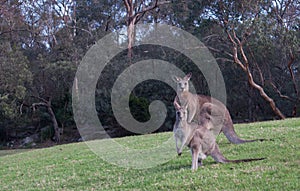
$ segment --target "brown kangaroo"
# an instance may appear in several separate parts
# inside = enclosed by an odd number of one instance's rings
[[[174,100],[182,105],[186,105],[188,113],[188,119],[187,117],[189,123],[193,121],[193,120],[197,122],[201,121],[200,111],[204,104],[211,103],[217,107],[213,108],[218,108],[219,114],[217,115],[212,114],[211,120],[216,122],[211,124],[216,126],[211,127],[214,135],[217,136],[222,131],[230,142],[236,144],[240,144],[248,142],[260,141],[264,141],[266,139],[244,140],[239,138],[234,129],[233,123],[229,112],[225,105],[217,99],[207,96],[203,95],[193,94],[189,91],[189,81],[191,77],[192,73],[190,73],[183,78],[173,76],[173,80],[177,83],[177,95]],[[215,109],[211,110],[213,114],[216,109]],[[214,125],[217,123],[219,125]]]
[[[174,125],[174,133],[176,144],[177,152],[180,156],[184,145],[185,146],[188,146],[192,153],[192,170],[197,170],[198,166],[198,161],[202,166],[202,162],[209,154],[217,162],[223,163],[227,163],[231,162],[232,163],[246,162],[262,160],[266,158],[245,159],[235,160],[230,160],[225,158],[220,151],[218,146],[216,142],[216,138],[213,133],[210,129],[211,126],[213,126],[209,113],[207,111],[214,109],[218,110],[213,104],[207,103],[204,104],[201,110],[201,120],[200,124],[193,122],[188,124],[187,117],[187,111],[186,107],[181,107],[177,102],[173,102],[176,110],[176,121]],[[180,148],[178,148],[178,142],[178,138],[181,142]]]

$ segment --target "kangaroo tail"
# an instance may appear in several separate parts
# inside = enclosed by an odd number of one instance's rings
[[[229,121],[225,121],[223,127],[222,126],[222,131],[229,141],[234,144],[241,144],[250,142],[261,141],[267,141],[267,139],[260,139],[246,140],[239,138],[237,134],[234,129],[231,119],[231,117]]]
[[[233,128],[229,128],[231,129],[222,130],[224,134],[229,141],[234,144],[240,144],[252,142],[261,141],[261,142],[264,141],[268,141],[268,139],[258,139],[246,140],[239,138],[237,134]]]
[[[217,162],[222,163],[234,163],[249,162],[263,160],[267,158],[260,158],[246,159],[230,160],[224,157],[222,153],[221,153],[217,144],[216,144],[214,149],[212,150],[211,155],[213,159]]]
[[[259,141],[261,142],[264,141],[272,141],[272,139],[258,139],[246,140],[239,138],[237,134],[236,133],[233,128],[229,128],[231,129],[223,130],[222,130],[224,134],[231,143],[236,144],[240,144]]]

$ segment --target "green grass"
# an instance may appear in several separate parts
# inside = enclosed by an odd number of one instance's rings
[[[51,148],[40,149],[17,153],[9,153],[0,150],[0,190],[116,190],[231,190],[300,190],[300,118],[278,121],[273,121],[257,123],[241,124],[235,126],[237,133],[244,139],[262,138],[273,139],[273,141],[257,142],[238,145],[229,144],[223,134],[218,137],[219,148],[227,158],[232,159],[267,157],[266,160],[247,163],[231,164],[221,164],[215,163],[210,156],[204,161],[204,165],[195,172],[191,172],[191,158],[190,153],[187,148],[181,157],[172,157],[164,163],[147,169],[137,169],[110,164],[115,163],[122,165],[130,163],[132,159],[122,152],[114,152],[109,148],[102,150],[103,156],[101,157],[93,153],[85,143],[80,143],[56,146]],[[160,145],[171,137],[173,133],[160,133],[151,135],[137,136],[115,139],[116,142],[129,148],[149,150]],[[150,154],[148,160],[142,158],[146,164],[154,160],[153,156],[164,159],[168,158],[170,153],[159,152]],[[110,163],[102,159],[104,155],[119,159]],[[175,143],[170,148],[166,146],[175,156]],[[105,144],[105,140],[96,141],[98,145]]]
[[[23,152],[29,151],[29,149],[10,149],[6,150],[0,150],[0,157],[8,155],[11,155]]]

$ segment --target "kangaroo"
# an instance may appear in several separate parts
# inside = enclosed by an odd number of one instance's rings
[[[264,160],[265,158],[244,159],[234,160],[230,160],[224,157],[220,151],[218,146],[216,142],[216,138],[211,131],[209,126],[213,126],[209,113],[208,115],[207,110],[211,110],[215,106],[209,103],[204,105],[201,110],[201,119],[200,125],[194,122],[188,123],[187,118],[187,107],[181,107],[177,102],[173,102],[176,110],[176,121],[174,125],[174,133],[177,151],[178,155],[181,155],[182,150],[184,145],[190,148],[192,155],[192,170],[198,170],[198,161],[202,166],[202,162],[209,154],[216,162],[225,163],[233,163],[248,162],[253,161]],[[180,139],[181,143],[180,148],[178,148],[176,138]]]
[[[176,119],[175,123],[173,127],[173,131],[175,139],[176,147],[178,155],[181,155],[183,147],[187,145],[190,141],[194,132],[197,127],[196,125],[191,125],[189,126],[185,125],[185,124],[187,120],[187,106],[185,106],[181,107],[176,100],[175,102],[174,100],[174,106],[176,110]],[[199,122],[203,123],[209,119],[211,123],[207,123],[206,128],[212,132],[213,133],[215,129],[221,129],[222,121],[215,120],[220,118],[215,117],[223,114],[216,106],[210,103],[204,103],[201,109],[200,113],[201,117]],[[212,116],[214,116],[212,121]],[[211,111],[214,110],[214,113]]]
[[[191,140],[193,132],[196,129],[192,129],[195,127],[190,128],[190,127],[185,125],[185,123],[187,116],[187,109],[185,105],[185,107],[181,107],[177,102],[174,102],[174,106],[176,110],[176,119],[175,123],[173,127],[173,130],[175,141],[177,153],[180,156],[182,152],[183,147],[187,145],[187,143]]]
[[[192,75],[191,73],[182,78],[173,75],[173,79],[177,84],[177,95],[174,100],[182,105],[187,105],[188,116],[187,120],[190,124],[193,120],[198,122],[201,120],[200,113],[201,109],[205,103],[213,103],[216,107],[219,112],[218,116],[212,116],[211,120],[221,122],[216,126],[212,127],[212,133],[217,137],[220,133],[222,131],[230,142],[236,144],[240,144],[249,142],[260,141],[264,141],[265,139],[246,140],[240,139],[234,129],[233,123],[229,112],[225,105],[217,99],[207,96],[203,95],[193,94],[189,91],[189,81]],[[214,114],[215,109],[210,111]],[[224,114],[220,114],[220,112],[223,113]]]

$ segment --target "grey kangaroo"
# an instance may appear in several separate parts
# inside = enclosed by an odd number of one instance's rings
[[[213,103],[216,107],[219,112],[223,113],[223,114],[212,117],[211,121],[216,121],[218,125],[213,124],[211,131],[216,137],[222,131],[230,142],[236,144],[240,144],[248,142],[260,141],[264,141],[266,139],[244,140],[239,138],[234,129],[233,123],[230,114],[228,110],[224,104],[218,100],[208,96],[195,94],[189,92],[189,81],[191,77],[191,73],[182,78],[173,75],[173,79],[177,84],[177,95],[174,100],[182,105],[187,105],[188,117],[187,119],[189,123],[193,121],[201,121],[200,112],[204,104],[209,103]],[[212,112],[216,111],[216,108],[210,111]]]
[[[200,124],[193,122],[188,124],[187,117],[187,107],[185,106],[181,107],[175,100],[174,104],[176,111],[176,121],[174,125],[174,130],[173,130],[175,138],[176,146],[178,155],[181,155],[183,147],[187,145],[190,149],[192,154],[192,170],[198,170],[198,161],[202,166],[202,162],[209,154],[217,162],[223,163],[227,163],[231,162],[232,163],[246,162],[262,160],[266,158],[245,159],[235,160],[230,160],[225,158],[220,151],[218,146],[216,142],[216,138],[210,128],[213,125],[208,111],[215,109],[218,111],[218,108],[212,108],[216,106],[209,103],[204,104],[200,112],[201,120]],[[179,140],[181,143],[179,148],[178,144]]]

